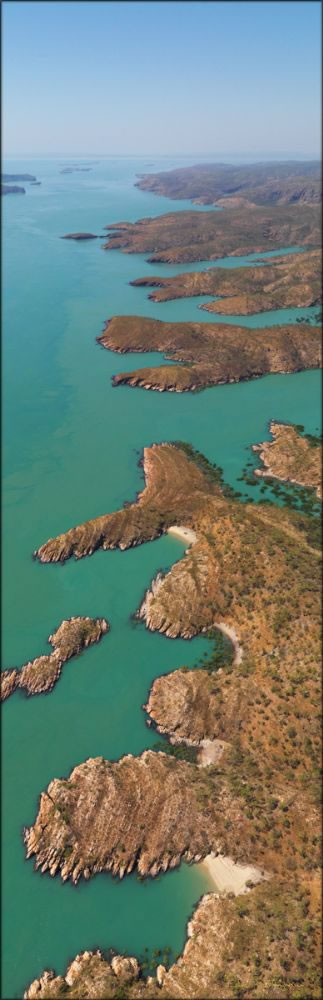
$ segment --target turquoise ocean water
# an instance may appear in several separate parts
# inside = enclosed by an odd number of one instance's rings
[[[318,431],[320,410],[319,375],[315,370],[290,376],[273,376],[240,385],[223,386],[194,395],[161,394],[110,386],[113,373],[160,361],[160,354],[118,356],[102,349],[94,342],[108,316],[131,313],[168,319],[214,321],[216,317],[197,310],[204,297],[157,305],[147,299],[147,289],[132,288],[128,281],[146,274],[170,274],[211,265],[204,263],[174,267],[148,264],[142,256],[103,251],[99,240],[78,245],[58,238],[71,231],[101,232],[107,223],[192,208],[191,204],[156,197],[134,187],[135,173],[146,168],[143,161],[112,158],[100,161],[89,174],[60,175],[60,161],[9,161],[7,170],[36,173],[42,187],[27,187],[26,196],[3,198],[4,231],[3,310],[3,668],[21,664],[48,650],[47,637],[63,619],[75,615],[107,616],[112,630],[99,644],[66,666],[52,694],[28,699],[18,693],[2,707],[3,809],[2,896],[3,912],[3,1000],[22,996],[24,986],[47,966],[61,973],[75,952],[98,946],[138,954],[145,948],[171,946],[176,954],[184,944],[186,923],[199,897],[210,886],[200,868],[185,866],[154,881],[140,882],[132,875],[120,883],[105,874],[75,888],[33,870],[33,861],[25,861],[22,830],[35,820],[39,794],[53,777],[65,776],[86,757],[102,755],[113,760],[128,752],[137,754],[157,740],[147,727],[142,707],[153,678],[184,663],[192,666],[208,647],[207,639],[169,640],[130,621],[144,591],[159,568],[167,568],[182,555],[184,547],[178,539],[169,536],[126,552],[96,553],[93,557],[61,566],[43,566],[32,560],[32,551],[46,539],[83,520],[114,509],[133,498],[143,482],[137,459],[144,444],[182,438],[222,466],[225,480],[235,486],[250,455],[250,444],[267,438],[270,418],[303,423],[309,433]],[[286,310],[257,317],[231,319],[249,327],[293,320],[310,310]],[[224,266],[237,266],[237,260],[220,262]]]

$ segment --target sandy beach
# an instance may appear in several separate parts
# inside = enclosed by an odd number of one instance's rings
[[[207,868],[209,874],[214,882],[214,886],[218,892],[232,892],[236,895],[248,891],[247,882],[251,881],[255,884],[267,877],[264,872],[260,869],[250,865],[244,865],[235,863],[231,858],[219,855],[215,858],[211,853],[202,862],[203,866]]]
[[[176,535],[186,542],[190,545],[194,544],[197,540],[197,536],[195,532],[187,527],[174,525],[168,528],[168,533]]]

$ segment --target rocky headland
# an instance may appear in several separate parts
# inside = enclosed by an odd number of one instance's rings
[[[232,271],[219,268],[210,268],[206,271],[185,273],[174,277],[139,278],[130,283],[135,286],[158,289],[149,294],[149,299],[159,302],[180,298],[205,295],[217,295],[217,302],[208,302],[200,308],[210,312],[214,312],[230,315],[246,315],[291,307],[307,307],[320,304],[322,300],[321,265],[321,253],[319,249],[298,254],[285,256],[266,263],[237,268]]]
[[[9,669],[2,672],[1,677],[1,701],[7,699],[15,690],[20,689],[25,691],[27,695],[39,694],[51,691],[59,678],[63,665],[71,658],[78,655],[91,644],[98,642],[109,629],[108,622],[104,619],[94,619],[83,617],[74,617],[61,623],[59,627],[48,639],[53,648],[53,653],[42,655],[27,663],[19,669]]]
[[[172,323],[136,316],[115,316],[107,322],[102,334],[97,338],[99,345],[119,353],[160,351],[164,353],[166,359],[180,364],[149,367],[119,373],[113,376],[113,386],[126,385],[162,391],[191,391],[226,383],[232,383],[273,373],[288,373],[321,366],[321,327],[302,323],[258,329],[253,329],[221,323]]]
[[[151,262],[182,263],[201,260],[215,260],[227,256],[242,256],[252,253],[259,253],[275,249],[300,246],[312,249],[321,247],[321,220],[319,206],[305,204],[297,207],[289,205],[283,206],[270,205],[263,207],[228,206],[225,211],[188,211],[169,213],[161,216],[141,219],[133,223],[124,221],[106,226],[108,238],[102,249],[109,250],[119,249],[126,253],[144,253],[149,255],[147,259]]]
[[[236,206],[242,203],[248,206],[261,205],[290,205],[299,207],[304,204],[313,204],[321,202],[321,182],[319,161],[300,162],[299,161],[248,164],[235,166],[231,164],[203,164],[150,174],[140,174],[136,186],[143,190],[175,199],[189,199],[198,204],[232,204]]]

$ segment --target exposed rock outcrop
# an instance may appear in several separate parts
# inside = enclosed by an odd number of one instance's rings
[[[1,675],[1,701],[5,700],[18,688],[23,690],[29,695],[38,694],[51,691],[60,676],[62,668],[65,662],[73,657],[78,655],[91,644],[98,642],[109,629],[108,622],[104,619],[94,619],[83,617],[76,617],[62,622],[58,629],[47,639],[53,648],[53,652],[47,655],[43,655],[25,664],[22,668],[5,670]]]
[[[274,440],[253,445],[253,450],[260,453],[260,458],[263,464],[264,468],[254,470],[256,475],[264,477],[268,476],[315,489],[319,499],[322,499],[322,443],[320,439],[312,436],[304,436],[298,432],[295,426],[272,421],[270,425],[270,432]]]

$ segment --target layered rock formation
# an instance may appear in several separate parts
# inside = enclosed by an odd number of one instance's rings
[[[208,778],[205,771],[185,762],[179,762],[167,754],[146,751],[138,758],[129,755],[114,763],[100,758],[90,759],[73,770],[67,780],[53,779],[46,792],[41,795],[38,815],[34,826],[25,830],[26,855],[36,857],[35,867],[54,875],[59,871],[64,882],[68,877],[76,884],[81,877],[87,878],[101,871],[110,871],[121,878],[137,867],[140,876],[153,876],[179,864],[181,860],[199,860],[213,850],[222,850],[223,802],[220,809],[215,797],[210,802]],[[243,819],[241,811],[237,806],[236,826],[241,825]]]
[[[156,302],[201,295],[214,295],[218,297],[216,302],[208,302],[200,307],[206,311],[232,315],[246,315],[291,307],[307,307],[321,303],[322,298],[321,275],[321,254],[319,249],[299,254],[285,256],[265,264],[236,268],[232,271],[219,268],[210,268],[203,272],[189,272],[173,277],[147,277],[134,280],[131,285],[158,288],[148,296]]]
[[[271,421],[270,432],[273,437],[273,441],[267,441],[253,446],[253,450],[259,452],[264,468],[255,470],[256,475],[264,477],[269,476],[284,480],[315,489],[318,498],[322,499],[322,444],[319,439],[304,437],[298,432],[296,427]]]
[[[251,329],[219,323],[170,323],[152,319],[133,316],[116,316],[107,322],[103,332],[97,339],[102,346],[119,353],[157,351],[164,352],[165,358],[181,364],[164,365],[122,372],[113,376],[113,384],[134,386],[162,391],[192,391],[206,387],[249,379],[276,372],[291,372],[321,366],[321,332],[319,326],[310,326],[304,323],[258,329]]]
[[[23,690],[29,695],[38,694],[51,691],[60,676],[63,664],[73,657],[78,655],[86,648],[94,643],[98,642],[109,629],[109,625],[105,619],[94,619],[83,617],[76,617],[62,622],[58,629],[47,639],[53,648],[53,652],[47,655],[43,655],[25,664],[22,668],[5,670],[1,675],[1,701],[5,700],[18,688]]]

